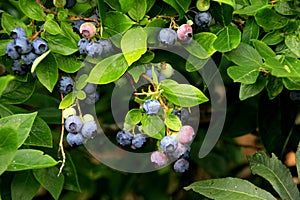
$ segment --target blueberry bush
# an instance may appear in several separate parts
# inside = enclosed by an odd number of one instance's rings
[[[299,143],[300,139],[299,119],[300,85],[300,19],[300,2],[296,0],[75,0],[9,0],[0,2],[1,23],[0,30],[0,200],[57,199],[243,199],[276,199],[295,200],[300,199],[299,189],[300,157]],[[237,138],[249,135],[256,138],[255,144],[242,145]],[[287,164],[287,155],[292,155],[293,164]],[[250,154],[243,151],[246,147],[255,149]],[[129,153],[132,160],[128,160],[125,152]],[[110,144],[116,148],[105,150]]]

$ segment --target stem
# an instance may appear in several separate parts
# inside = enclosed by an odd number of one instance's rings
[[[76,106],[77,106],[80,118],[82,118],[83,117],[80,105],[78,99],[76,98],[75,102],[76,100]]]
[[[59,172],[57,176],[60,176],[65,165],[66,157],[64,150],[63,142],[64,136],[64,120],[63,113],[64,109],[62,109],[62,117],[61,121],[62,125],[61,128],[61,135],[59,145],[58,153],[61,152],[62,158],[62,162]],[[61,99],[63,99],[63,95],[61,93]]]
[[[44,12],[49,13],[56,15],[58,14],[58,13],[52,10],[48,9],[45,7],[44,6],[40,1],[41,0],[36,0],[36,3],[42,8]]]
[[[284,143],[283,148],[281,152],[281,157],[282,159],[285,151],[290,138],[293,132],[294,127],[292,127]]]

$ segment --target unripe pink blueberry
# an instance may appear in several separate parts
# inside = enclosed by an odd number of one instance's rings
[[[183,24],[178,28],[177,32],[177,36],[180,41],[186,42],[190,42],[192,40],[193,32],[192,26],[188,24]]]
[[[195,136],[195,133],[193,127],[192,127],[188,125],[185,125],[179,130],[178,135],[178,141],[183,144],[186,144],[191,143]]]
[[[92,38],[94,37],[96,32],[96,28],[94,24],[90,22],[87,22],[83,23],[80,27],[80,34],[84,37],[88,38]]]
[[[152,153],[151,156],[151,161],[154,165],[155,168],[159,168],[166,165],[168,161],[168,159],[166,155],[162,152],[158,151],[156,151]]]

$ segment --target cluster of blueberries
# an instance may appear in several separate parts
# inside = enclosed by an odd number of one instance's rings
[[[160,150],[154,151],[151,155],[151,161],[154,165],[154,167],[159,168],[164,166],[168,163],[169,159],[176,160],[173,167],[176,172],[182,173],[189,169],[189,163],[187,159],[189,156],[190,148],[190,144],[195,137],[195,133],[193,128],[188,125],[183,125],[179,132],[174,134],[165,136],[161,139],[160,144]],[[134,148],[141,148],[146,141],[147,136],[143,134],[139,133],[134,135],[128,131],[124,130],[120,130],[117,134],[116,138],[118,143],[122,146],[130,145]],[[159,101],[155,99],[150,99],[143,102],[142,106],[146,114],[150,115],[154,115],[158,114],[162,107]],[[174,109],[172,113],[180,118],[182,122],[186,121],[187,115],[187,110],[183,108],[182,110],[178,110]]]
[[[94,22],[90,22],[83,20],[77,20],[72,22],[73,30],[83,36],[83,38],[79,40],[78,44],[79,52],[82,55],[87,55],[91,57],[107,56],[112,51],[113,47],[113,46],[110,40],[106,39],[100,39],[97,41],[90,40],[93,39],[96,33],[96,23]],[[100,18],[96,15],[94,15],[89,18],[97,19]]]
[[[83,90],[86,94],[85,103],[88,104],[94,104],[98,101],[100,96],[99,91],[96,90],[96,85],[91,83],[87,83],[83,89]],[[73,91],[75,89],[75,85],[73,79],[67,76],[63,76],[59,79],[58,84],[58,91],[63,94],[66,95]]]
[[[90,139],[94,137],[97,133],[98,127],[96,122],[91,114],[85,114],[81,119],[81,117],[77,115],[77,111],[72,107],[68,107],[70,108],[65,109],[63,113],[64,119],[65,117],[65,123],[64,121],[65,128],[68,133],[66,137],[67,143],[71,146],[75,146],[82,145],[85,139]]]
[[[189,24],[183,24],[178,28],[177,32],[174,30],[170,28],[162,28],[159,33],[158,36],[158,40],[162,45],[167,46],[173,45],[176,43],[177,39],[183,44],[188,44],[192,41],[193,35],[193,30],[191,25]],[[201,28],[205,28],[209,26],[211,22],[212,18],[211,14],[207,11],[203,11],[205,12],[200,12],[195,15],[195,24]]]
[[[19,28],[14,28],[10,34],[10,35],[13,40],[13,42],[7,44],[6,47],[6,53],[13,61],[12,69],[15,74],[18,75],[25,75],[30,69],[32,64],[36,58],[40,55],[44,53],[48,50],[48,44],[46,41],[39,37],[30,42],[24,29],[17,27]]]

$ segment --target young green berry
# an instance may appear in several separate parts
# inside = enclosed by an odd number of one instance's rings
[[[94,120],[94,116],[90,114],[85,114],[83,117],[83,119],[84,123],[88,121],[93,121]]]
[[[74,107],[68,107],[70,108],[65,108],[67,109],[63,110],[63,115],[64,119],[65,119],[71,116],[75,116],[77,114],[76,109],[72,108]]]
[[[160,73],[164,75],[166,77],[164,78],[169,78],[174,74],[174,70],[172,66],[168,63],[161,63],[161,68]]]

